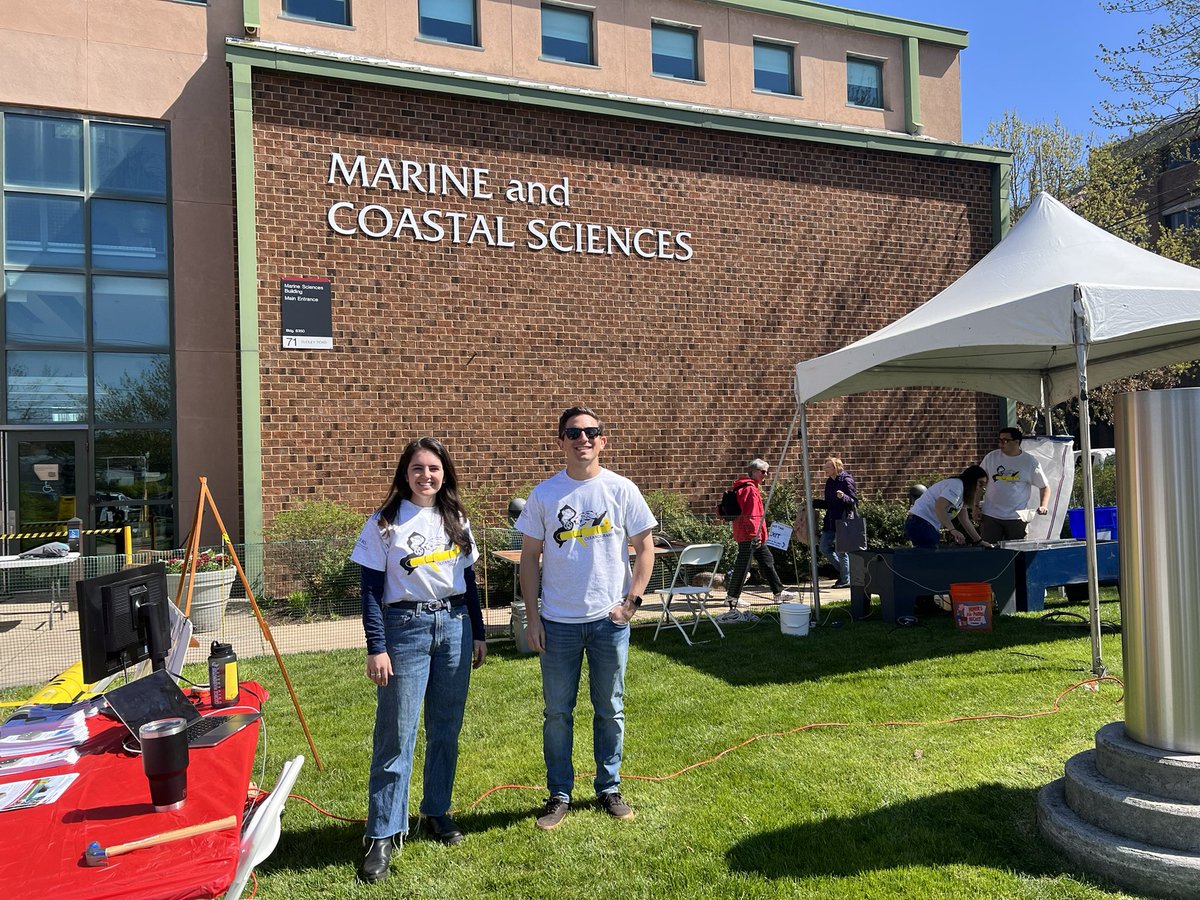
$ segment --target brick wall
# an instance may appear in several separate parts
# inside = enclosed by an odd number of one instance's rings
[[[581,400],[595,407],[611,428],[606,464],[643,486],[683,491],[706,513],[747,459],[759,455],[776,464],[795,410],[789,381],[795,361],[836,349],[883,326],[948,285],[991,247],[990,169],[983,165],[733,134],[255,71],[254,101],[265,515],[319,494],[368,510],[380,503],[404,442],[424,434],[439,436],[452,448],[464,483],[493,495],[497,518],[515,487],[535,483],[561,465],[553,431],[559,410]],[[912,478],[957,470],[991,448],[999,410],[995,398],[914,388],[814,404],[808,413],[813,461],[836,451],[872,497],[897,497]],[[325,224],[328,207],[340,201],[422,211],[432,208],[504,217],[511,248],[337,235]],[[690,232],[694,257],[686,261],[526,249],[524,223],[535,217]],[[432,196],[327,182],[332,152],[347,158],[410,160],[487,168],[495,199]],[[326,277],[333,281],[333,351],[281,350],[279,278]],[[551,183],[570,179],[570,209],[507,202],[498,192],[510,178]],[[798,476],[799,437],[789,451],[785,474]]]

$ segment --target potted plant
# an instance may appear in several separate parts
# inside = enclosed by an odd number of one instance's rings
[[[237,571],[230,556],[224,553],[203,550],[196,557],[190,616],[195,632],[202,633],[218,631],[229,599],[231,587]],[[188,572],[185,568],[186,556],[182,555],[165,561],[168,590],[172,601],[178,596],[181,610],[187,606],[186,587],[184,583],[184,593],[180,596],[180,585]]]

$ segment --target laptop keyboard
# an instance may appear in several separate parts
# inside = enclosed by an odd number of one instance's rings
[[[223,724],[230,717],[222,715],[213,715],[204,717],[190,724],[186,731],[187,739],[189,743],[193,742]]]

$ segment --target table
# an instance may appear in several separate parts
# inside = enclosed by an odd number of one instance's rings
[[[1016,541],[1004,542],[1003,547],[1017,552],[1016,569],[1017,608],[1022,611],[1038,611],[1043,609],[1047,587],[1087,584],[1086,542],[1079,540],[1059,540],[1055,541]],[[1115,541],[1097,541],[1098,583],[1108,585],[1119,584],[1119,543]],[[1068,590],[1068,597],[1072,597],[1073,591]],[[1086,600],[1086,587],[1082,599]]]
[[[913,548],[884,548],[852,552],[850,597],[852,617],[864,619],[870,612],[872,594],[880,595],[882,620],[894,624],[900,616],[913,616],[917,597],[948,593],[950,583],[987,582],[991,584],[997,610],[1008,615],[1017,610],[1016,585],[1016,550],[973,546],[929,550]]]
[[[9,594],[26,590],[21,588],[16,591],[9,590],[8,571],[47,567],[64,566],[80,558],[80,552],[70,552],[66,556],[56,557],[24,558],[17,556],[0,556],[0,569],[4,574],[4,593]],[[60,576],[66,575],[66,571],[50,573],[50,590],[51,594],[48,618],[49,628],[53,630],[53,613],[57,607],[61,618],[65,616],[61,596],[61,582],[66,580]]]
[[[44,770],[44,774],[81,773],[56,803],[0,813],[5,852],[0,855],[0,882],[8,896],[98,900],[106,898],[186,898],[219,896],[232,882],[239,856],[242,815],[255,756],[259,724],[255,722],[215,747],[190,750],[187,804],[178,812],[154,813],[140,759],[121,748],[129,733],[120,723],[99,714],[88,720],[90,735],[74,768]],[[170,830],[223,818],[232,814],[237,816],[239,830],[228,829],[132,852],[113,859],[107,867],[86,867],[82,861],[83,850],[93,840],[107,847]],[[259,710],[268,693],[258,682],[243,682],[239,703]],[[4,776],[5,783],[36,777],[40,772]],[[206,702],[198,708],[207,712]]]

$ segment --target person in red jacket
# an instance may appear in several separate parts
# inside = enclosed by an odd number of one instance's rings
[[[733,536],[738,545],[738,552],[727,591],[727,601],[731,609],[748,607],[749,603],[740,599],[743,584],[752,558],[758,563],[761,572],[770,584],[774,602],[779,603],[796,599],[797,593],[786,590],[774,567],[772,552],[765,542],[768,532],[761,486],[769,468],[768,462],[755,458],[747,464],[746,475],[738,478],[732,486],[736,492],[741,512],[732,522]]]

